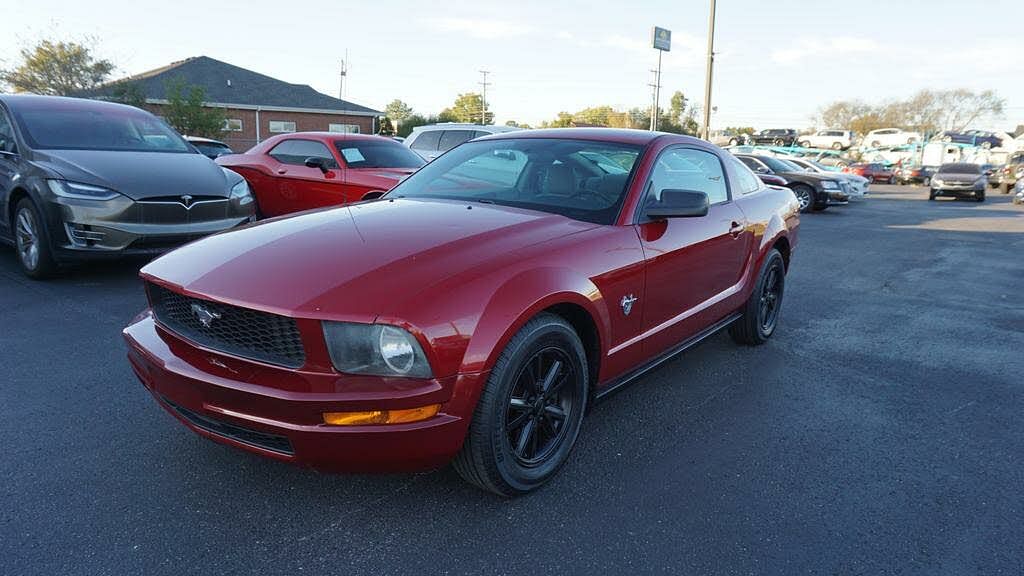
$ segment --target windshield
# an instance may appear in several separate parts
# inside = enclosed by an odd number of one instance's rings
[[[218,143],[204,142],[194,142],[192,143],[202,154],[209,156],[218,156],[232,154],[233,152],[227,145]]]
[[[758,159],[767,165],[774,172],[799,172],[804,171],[804,169],[795,165],[795,164],[777,158],[765,156],[758,157]]]
[[[392,140],[348,140],[340,139],[333,142],[335,146],[349,168],[418,168],[426,163],[424,159],[404,145]]]
[[[630,175],[642,148],[638,146],[593,141],[530,138],[472,141],[459,146],[436,159],[392,189],[388,196],[456,199],[489,203],[559,214],[573,219],[602,224],[613,223],[622,205]]]
[[[31,147],[38,149],[61,149],[152,152],[192,153],[193,151],[179,135],[156,117],[135,109],[112,107],[100,109],[32,109],[16,112]]]
[[[953,163],[947,164],[941,166],[938,172],[943,173],[972,174],[980,174],[982,170],[980,165],[967,163]]]

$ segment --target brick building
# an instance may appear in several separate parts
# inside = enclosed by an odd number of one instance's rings
[[[107,84],[84,95],[95,98],[112,97],[118,84],[131,82],[138,86],[146,98],[145,108],[157,115],[162,115],[162,109],[167,102],[166,89],[169,82],[181,79],[188,85],[198,85],[204,89],[207,105],[224,108],[226,120],[221,139],[237,152],[242,152],[264,139],[280,133],[308,131],[324,131],[374,133],[378,117],[385,115],[379,111],[320,93],[307,85],[289,83],[204,56],[191,58]]]

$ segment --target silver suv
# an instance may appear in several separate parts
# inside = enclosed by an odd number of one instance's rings
[[[443,153],[464,142],[487,135],[520,130],[520,128],[503,126],[483,125],[478,125],[462,123],[442,123],[438,124],[415,127],[404,143],[428,161],[432,160]]]

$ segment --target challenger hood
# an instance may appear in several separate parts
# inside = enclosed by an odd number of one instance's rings
[[[177,287],[193,295],[270,312],[301,317],[370,321],[431,285],[497,258],[513,257],[515,251],[597,226],[556,215],[491,205],[441,200],[411,199],[384,199],[281,218],[200,240],[157,259],[142,270],[143,276]]]
[[[153,197],[190,195],[195,196],[227,196],[229,192],[228,180],[223,170],[202,154],[87,150],[43,150],[34,152],[34,161],[64,179],[109,188],[136,200]]]

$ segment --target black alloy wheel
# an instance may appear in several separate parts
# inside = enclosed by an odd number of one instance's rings
[[[517,332],[501,352],[492,370],[476,407],[463,447],[453,462],[453,466],[464,479],[480,488],[505,496],[521,495],[537,489],[553,477],[567,460],[577,439],[590,397],[588,364],[581,340],[571,325],[560,316],[544,313],[532,319]]]
[[[729,332],[735,342],[746,345],[759,345],[765,343],[774,333],[778,326],[782,301],[784,296],[786,267],[784,259],[778,249],[773,248],[766,256],[753,291],[741,311],[743,315],[730,325]]]

